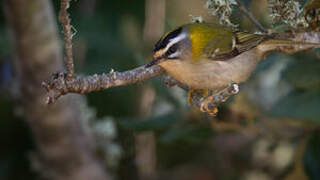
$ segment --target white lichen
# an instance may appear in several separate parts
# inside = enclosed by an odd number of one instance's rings
[[[71,32],[72,30],[71,38],[72,38],[76,35],[78,31],[77,30],[74,26],[71,25]]]
[[[306,27],[308,26],[307,22],[306,22],[302,12],[304,10],[301,7],[300,3],[294,0],[285,0],[287,1],[281,0],[268,0],[269,4],[270,14],[272,20],[272,24],[274,25],[279,24],[284,24],[282,23],[289,25],[294,28],[299,27]]]
[[[236,6],[237,4],[235,0],[208,0],[205,5],[207,7],[211,15],[218,17],[219,21],[220,24],[232,27],[234,28],[238,26],[238,25],[232,23],[230,19],[230,17],[232,14],[233,9],[232,6]]]
[[[191,23],[202,23],[203,21],[203,20],[202,16],[194,16],[190,14],[189,16],[191,17]]]

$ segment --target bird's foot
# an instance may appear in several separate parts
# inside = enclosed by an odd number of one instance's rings
[[[215,96],[216,95],[214,95],[207,97],[202,103],[201,101],[200,110],[201,112],[205,112],[209,114],[210,115],[215,116],[218,112],[218,108],[216,107],[210,107],[209,104],[214,100]]]
[[[191,88],[190,89],[188,92],[188,95],[187,100],[189,105],[192,105],[192,99],[193,93],[195,90]]]

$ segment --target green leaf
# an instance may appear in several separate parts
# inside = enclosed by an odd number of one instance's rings
[[[275,116],[292,118],[297,119],[301,119],[320,123],[320,91],[314,90],[312,91],[303,92],[295,91],[293,92],[279,100],[276,104],[272,107],[271,114]]]

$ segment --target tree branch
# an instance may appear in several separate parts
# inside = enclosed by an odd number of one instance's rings
[[[67,9],[69,8],[71,0],[61,0],[60,12],[59,17],[59,21],[61,22],[63,29],[64,34],[65,50],[65,62],[66,66],[67,76],[68,79],[72,79],[74,75],[74,63],[72,49],[72,35],[73,37],[72,31],[72,27],[70,24],[71,21],[68,14]]]
[[[200,92],[194,94],[194,96],[192,92],[192,103],[202,110],[207,112],[212,115],[216,115],[211,113],[213,109],[217,108],[219,104],[220,104],[226,101],[227,99],[236,94],[239,92],[239,85],[235,83],[230,83],[228,87],[217,92],[218,91],[212,91],[205,97],[204,97],[202,92],[198,93]],[[206,109],[202,109],[203,103],[207,103],[207,107]],[[210,97],[210,101],[207,102],[206,99],[207,101]]]
[[[259,22],[252,14],[249,10],[247,10],[243,3],[240,0],[236,0],[237,3],[240,10],[244,15],[248,17],[248,18],[259,30],[263,32],[267,32],[267,31]]]
[[[230,97],[238,93],[239,91],[239,85],[235,83],[230,83],[229,86],[222,91],[217,95],[214,97],[213,101],[212,101],[208,104],[208,108],[211,109],[216,108],[214,107],[218,107],[218,105],[224,102]]]
[[[42,86],[46,88],[48,95],[46,101],[47,104],[53,103],[61,96],[68,93],[73,93],[84,94],[95,91],[106,89],[113,87],[126,85],[135,83],[141,81],[146,80],[164,73],[164,70],[158,66],[154,66],[149,68],[142,66],[129,71],[123,72],[111,72],[107,74],[96,75],[82,77],[80,76],[74,76],[74,61],[72,51],[72,27],[70,24],[71,20],[70,19],[67,11],[70,5],[70,0],[61,0],[59,19],[62,25],[64,33],[65,51],[65,57],[66,73],[56,73],[52,75],[51,79],[47,81],[42,83]]]
[[[157,66],[153,66],[145,69],[145,66],[142,66],[128,71],[122,72],[111,72],[107,74],[96,75],[80,77],[82,76],[77,76],[71,79],[67,78],[65,73],[60,73],[53,75],[49,81],[41,83],[45,87],[48,92],[48,96],[46,102],[49,104],[55,102],[60,96],[68,93],[72,93],[85,94],[90,92],[102,90],[107,89],[113,87],[122,86],[146,80],[154,77],[164,73],[164,71],[161,67]]]

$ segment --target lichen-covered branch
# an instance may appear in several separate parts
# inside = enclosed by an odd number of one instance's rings
[[[59,73],[53,74],[51,78],[47,81],[42,83],[42,86],[45,87],[48,93],[46,103],[50,104],[54,102],[62,95],[69,93],[74,93],[85,94],[90,92],[97,91],[110,88],[112,87],[121,86],[134,83],[148,79],[161,74],[165,71],[161,67],[155,66],[148,68],[142,66],[129,71],[123,72],[111,72],[107,74],[96,75],[88,76],[74,76],[74,61],[72,51],[72,27],[70,24],[70,19],[67,11],[70,5],[70,0],[61,0],[60,12],[59,19],[62,25],[64,33],[65,51],[65,56],[66,73]]]
[[[107,89],[113,87],[122,86],[146,80],[154,77],[164,73],[164,70],[160,67],[156,65],[148,68],[146,68],[143,66],[127,71],[123,72],[115,72],[113,71],[107,74],[96,75],[86,76],[77,76],[71,79],[66,78],[66,73],[58,73],[52,76],[51,79],[46,82],[43,82],[42,84],[48,92],[48,96],[46,101],[48,104],[52,103],[62,95],[69,93],[73,93],[84,94],[91,92]]]
[[[193,104],[199,108],[203,111],[205,111],[212,115],[215,115],[212,110],[218,107],[218,105],[226,101],[227,99],[236,94],[239,92],[239,85],[235,83],[230,83],[229,86],[221,90],[217,91],[213,90],[209,91],[207,95],[203,95],[204,93],[200,91],[198,91],[194,93],[192,93],[191,102]],[[203,109],[204,104],[206,107]]]
[[[65,62],[67,74],[67,78],[70,79],[72,79],[74,75],[74,63],[72,49],[72,35],[73,37],[72,31],[72,27],[70,24],[71,21],[68,14],[67,9],[69,8],[71,0],[61,0],[60,12],[59,17],[59,21],[61,22],[63,29],[64,34],[65,50]]]
[[[208,0],[205,5],[206,7],[212,15],[218,17],[219,21],[220,24],[234,28],[236,28],[238,25],[232,23],[230,19],[230,17],[232,14],[233,8],[231,7],[237,5],[236,1],[234,0]]]
[[[230,83],[230,85],[214,97],[213,101],[212,101],[208,104],[208,108],[211,109],[215,108],[216,107],[223,102],[224,102],[230,97],[233,95],[237,94],[239,91],[239,85],[235,83]]]

